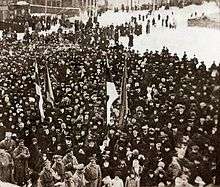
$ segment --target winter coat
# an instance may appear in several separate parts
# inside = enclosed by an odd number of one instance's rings
[[[30,155],[29,151],[27,147],[17,147],[14,151],[13,153],[15,170],[14,171],[14,177],[16,182],[20,183],[25,182],[28,178],[28,159],[30,156]]]
[[[140,181],[138,177],[132,178],[129,176],[126,178],[125,187],[139,187],[140,185]]]

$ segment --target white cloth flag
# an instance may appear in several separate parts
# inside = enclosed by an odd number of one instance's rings
[[[35,83],[36,93],[39,97],[39,100],[38,105],[41,117],[41,121],[43,122],[45,117],[43,107],[43,98],[40,84],[39,75],[37,63],[35,63]]]
[[[106,80],[107,84],[107,94],[108,98],[107,105],[107,126],[110,122],[111,114],[111,108],[113,103],[119,96],[117,92],[116,87],[112,79],[108,63],[107,61],[107,82]]]

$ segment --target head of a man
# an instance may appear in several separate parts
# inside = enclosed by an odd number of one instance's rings
[[[25,140],[21,139],[19,141],[19,145],[18,143],[19,147],[24,147],[24,141]]]
[[[90,162],[92,165],[96,165],[96,158],[94,157],[90,157]]]
[[[12,133],[10,132],[6,132],[5,137],[6,140],[10,140],[12,136]]]

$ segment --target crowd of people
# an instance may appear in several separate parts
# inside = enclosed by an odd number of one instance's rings
[[[202,186],[214,183],[216,174],[216,150],[219,100],[218,96],[219,68],[215,63],[208,70],[203,62],[199,63],[196,58],[188,59],[186,54],[180,59],[176,54],[172,55],[166,47],[160,52],[147,51],[142,55],[130,48],[126,48],[119,43],[120,32],[113,26],[106,27],[100,26],[98,21],[89,20],[86,24],[80,22],[75,25],[75,32],[65,32],[60,29],[52,34],[40,35],[37,31],[30,34],[26,33],[23,41],[11,41],[6,38],[0,41],[0,87],[1,91],[0,104],[0,180],[14,183],[20,186],[28,185],[33,186],[52,187],[56,186],[81,187],[87,186],[92,187],[104,186],[109,187],[118,187],[177,186],[188,186],[195,185]],[[106,66],[108,60],[114,82],[119,92],[122,79],[123,69],[125,65],[128,72],[127,83],[128,105],[129,109],[122,127],[119,127],[120,100],[116,100],[113,105],[111,123],[106,125]],[[36,63],[38,67],[39,79],[44,101],[43,105],[45,116],[43,121],[39,109],[38,95],[35,89],[36,81]],[[48,102],[46,98],[46,81],[47,69],[48,67],[54,95],[54,103]]]
[[[152,15],[152,11],[149,11],[145,14],[140,14],[137,16],[132,16],[130,21],[124,23],[120,25],[116,25],[112,24],[102,28],[104,32],[108,32],[108,40],[116,39],[117,43],[120,37],[128,37],[129,40],[128,45],[129,47],[133,47],[134,36],[139,36],[145,33],[150,35],[152,27],[157,28],[169,28],[171,29],[176,28],[177,25],[174,14],[169,12],[165,16],[159,13],[156,15]],[[22,21],[22,25],[24,26],[25,30],[25,40],[29,40],[32,38],[31,35],[35,38],[37,33],[44,31],[49,31],[53,25],[54,26],[58,25],[63,28],[73,28],[74,33],[83,28],[80,27],[86,25],[82,21],[76,20],[77,23],[71,23],[63,14],[59,20],[58,17],[50,16],[44,17],[46,16],[29,16],[25,18],[16,19],[12,20],[10,19],[6,22],[13,23],[18,23]],[[3,39],[8,39],[12,42],[17,40],[17,32],[12,30],[8,30],[4,29],[2,35]],[[89,19],[90,24],[86,24],[91,26],[91,21],[94,21],[93,27],[93,31],[94,30],[98,29],[94,27],[100,27],[99,23],[97,23],[97,18],[102,15],[98,13],[98,17],[95,17],[94,16],[94,20]],[[34,32],[30,33],[30,30]],[[72,27],[74,26],[77,28]]]
[[[45,17],[46,16],[41,16],[31,15],[29,14],[25,16],[23,15],[17,16],[13,18],[8,18],[5,20],[5,24],[14,24],[14,27],[8,27],[3,30],[2,35],[3,38],[10,38],[11,40],[12,41],[17,40],[17,33],[28,32],[31,30],[31,31],[38,32],[44,31],[46,32],[50,30],[51,30],[51,28],[57,26],[55,25],[59,25],[61,27],[68,28],[72,28],[73,24],[62,14],[59,19],[58,16],[53,16],[49,15]],[[16,31],[16,26],[20,26],[18,27],[23,28],[21,31],[17,29]]]
[[[57,16],[46,16],[48,17],[43,16],[39,16],[31,15],[28,13],[24,15],[15,15],[14,17],[10,17],[6,18],[5,22],[7,23],[11,23],[23,26],[26,30],[29,29],[30,26],[32,30],[43,31],[50,30],[51,26],[53,26],[57,24],[59,20]]]

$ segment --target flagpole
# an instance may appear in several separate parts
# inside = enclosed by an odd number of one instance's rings
[[[107,132],[105,138],[107,141],[109,137],[109,131],[108,116],[108,104],[107,106],[108,103],[107,98],[106,100],[106,114],[105,112],[106,118],[106,124]],[[107,92],[107,76],[105,76],[105,84],[106,82],[105,86],[106,92],[105,91],[106,95],[106,98],[108,97]],[[108,65],[108,57],[106,53],[106,62],[105,71],[107,71]],[[109,142],[108,143],[109,145]]]
[[[114,83],[113,78],[111,74],[110,68],[109,66],[108,59],[106,59],[106,84],[107,88],[106,86],[107,99],[108,97],[107,104],[107,124],[111,123],[110,122],[111,114],[111,108],[116,99],[118,99],[119,95],[118,95],[116,87]]]
[[[46,90],[47,101],[51,103],[51,104],[54,109],[54,97],[53,90],[51,82],[49,72],[48,65],[46,62],[46,83],[45,88],[46,88],[45,92]]]
[[[108,122],[108,103],[109,97],[107,101],[106,99],[106,124],[108,126],[109,125]],[[106,73],[108,68],[109,68],[108,57],[106,53],[106,63],[105,67]],[[106,86],[105,84],[106,88],[106,98],[108,97],[108,88],[107,83],[108,79],[107,81],[107,76],[105,77],[106,81]]]
[[[41,118],[41,122],[44,122],[45,115],[44,114],[43,103],[43,99],[41,87],[39,76],[38,67],[38,65],[36,61],[34,65],[35,67],[35,75],[34,73],[35,79],[35,85],[36,93],[39,97],[38,106]]]
[[[108,107],[107,102],[108,104],[107,97],[108,97],[107,92],[107,76],[105,76],[105,84],[106,82],[105,86],[106,92],[105,91],[106,95],[106,126],[108,126]],[[106,53],[106,61],[105,72],[107,72],[108,62],[108,58]]]
[[[127,116],[128,109],[127,96],[127,60],[128,56],[127,58],[126,56],[125,61],[123,73],[122,83],[121,87],[121,91],[120,102],[121,102],[119,120],[119,128],[123,128],[124,125],[124,121]]]

